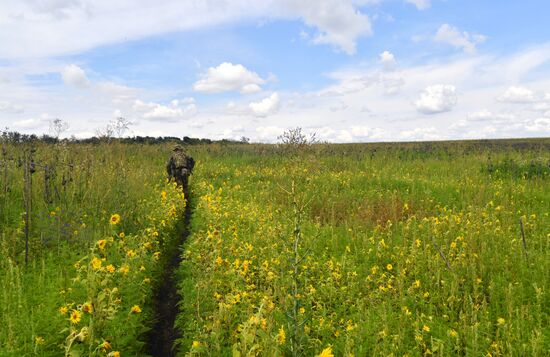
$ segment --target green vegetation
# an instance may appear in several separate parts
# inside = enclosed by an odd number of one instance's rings
[[[28,144],[3,145],[0,216],[1,228],[0,253],[0,283],[3,287],[0,297],[0,355],[76,356],[99,355],[117,356],[120,351],[125,355],[139,355],[144,353],[145,334],[152,314],[151,297],[153,287],[158,281],[164,239],[174,236],[179,229],[177,220],[186,205],[181,191],[166,182],[163,170],[166,147],[111,144],[97,146],[60,143],[54,145]],[[26,260],[26,240],[29,248]]]
[[[547,140],[488,142],[297,146],[293,148],[266,146],[196,149],[194,153],[199,162],[191,185],[194,208],[192,230],[181,269],[183,301],[178,323],[183,331],[182,351],[197,355],[317,355],[357,356],[380,355],[501,355],[544,356],[550,350],[549,305],[550,182],[547,175],[503,175],[504,170],[487,171],[489,162],[523,163],[550,159]],[[520,219],[524,229],[526,249],[521,234]]]
[[[183,247],[184,259],[179,269],[180,313],[176,322],[183,336],[177,341],[181,355],[345,356],[498,355],[545,356],[550,349],[550,265],[550,178],[546,166],[550,159],[550,139],[525,140],[351,145],[307,144],[265,145],[225,143],[201,144],[187,147],[197,163],[190,180],[191,234]],[[151,299],[166,267],[162,259],[173,238],[180,234],[185,201],[181,190],[166,181],[164,166],[172,145],[166,141],[155,145],[116,140],[84,143],[3,140],[0,167],[0,356],[147,356],[147,337],[155,310]]]

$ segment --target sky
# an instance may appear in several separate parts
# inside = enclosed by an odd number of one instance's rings
[[[0,127],[24,133],[53,134],[52,120],[59,119],[68,124],[61,136],[83,138],[103,132],[121,117],[131,123],[123,136],[182,136],[238,140],[244,136],[255,142],[274,142],[286,130],[297,127],[325,142],[413,141],[550,136],[550,26],[546,25],[550,4],[547,0],[230,0],[94,0],[0,0]]]

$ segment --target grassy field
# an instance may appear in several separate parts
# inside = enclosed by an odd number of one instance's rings
[[[108,144],[98,146],[78,145],[34,145],[33,159],[25,161],[31,153],[30,145],[4,145],[0,213],[0,284],[3,288],[0,294],[0,356],[60,356],[117,355],[134,356],[143,354],[152,312],[151,295],[162,269],[162,255],[165,239],[173,237],[179,229],[179,218],[186,205],[181,190],[166,182],[163,169],[167,147]],[[26,231],[28,230],[28,264],[25,264]],[[29,179],[25,179],[25,167],[29,167]],[[28,209],[29,215],[28,224],[25,218]]]
[[[177,324],[183,336],[177,341],[180,355],[215,356],[272,356],[469,355],[545,356],[550,350],[550,273],[550,139],[531,140],[395,144],[315,145],[302,148],[268,145],[190,145],[189,152],[198,161],[190,181],[191,234],[182,248],[184,260],[178,270],[181,299]],[[139,356],[148,354],[147,337],[155,311],[151,298],[166,269],[163,259],[167,244],[179,235],[186,202],[181,190],[166,181],[164,165],[172,146],[111,143],[94,145],[68,144],[4,144],[0,177],[0,356]]]
[[[200,355],[266,356],[291,355],[355,356],[486,355],[544,356],[550,352],[549,307],[550,209],[549,140],[540,141],[350,145],[319,145],[297,152],[267,146],[224,148],[213,147],[194,151],[199,163],[192,184],[193,209],[192,230],[180,271],[183,300],[178,321],[184,337],[180,340],[183,354]],[[520,219],[524,230],[526,250],[521,233]]]

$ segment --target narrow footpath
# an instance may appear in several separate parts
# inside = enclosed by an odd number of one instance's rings
[[[191,206],[188,198],[184,216],[183,230],[179,237],[168,246],[165,254],[167,258],[161,282],[153,296],[153,304],[156,308],[154,319],[154,324],[149,334],[149,353],[154,357],[174,357],[177,353],[175,346],[175,341],[181,337],[181,332],[174,327],[174,323],[178,312],[178,303],[182,298],[178,292],[176,273],[180,265],[182,258],[182,248],[189,234],[189,226],[191,215]]]

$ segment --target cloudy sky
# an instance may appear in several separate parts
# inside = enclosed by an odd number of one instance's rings
[[[216,0],[0,0],[0,126],[26,133],[49,133],[51,120],[58,118],[70,124],[64,136],[88,137],[105,128],[114,119],[122,116],[133,123],[126,135],[163,135],[237,139],[245,135],[254,141],[273,142],[284,129],[299,126],[322,139],[335,142],[393,141],[550,136],[550,28],[547,24],[550,4],[547,0]]]

